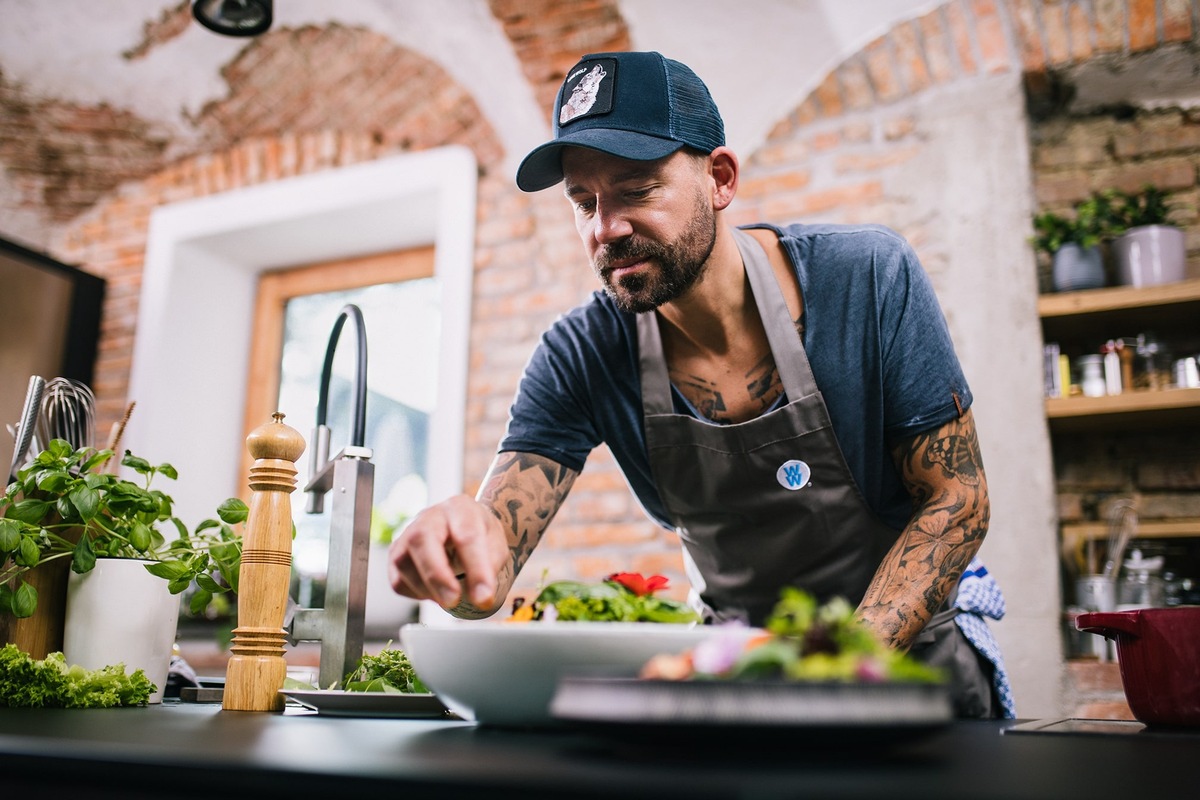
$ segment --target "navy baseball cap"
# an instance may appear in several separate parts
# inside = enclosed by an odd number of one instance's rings
[[[561,151],[564,146],[586,147],[630,160],[647,161],[660,159],[687,145],[707,154],[725,143],[723,120],[706,86],[689,67],[655,52],[616,52],[585,55],[568,73],[555,101],[553,127],[554,139],[532,150],[517,169],[516,182],[521,191],[532,192],[547,188],[562,180]]]

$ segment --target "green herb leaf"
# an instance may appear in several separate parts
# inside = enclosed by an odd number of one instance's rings
[[[200,615],[207,607],[213,597],[212,593],[203,589],[198,589],[191,597],[189,601],[189,611],[194,615]]]
[[[80,468],[82,473],[93,473],[96,468],[102,465],[110,459],[113,455],[112,450],[99,450],[92,452],[91,456],[82,464]]]
[[[92,544],[92,540],[89,536],[83,535],[75,547],[72,559],[72,571],[78,574],[84,574],[90,571],[95,567],[96,557]]]
[[[54,504],[55,511],[65,522],[72,522],[79,521],[76,509],[67,496],[59,496]]]
[[[67,441],[60,439],[52,439],[46,449],[46,451],[53,460],[61,460],[68,459],[72,456],[74,451],[71,446]]]
[[[22,580],[20,587],[12,594],[11,607],[13,615],[18,618],[28,618],[33,614],[37,604],[38,594],[35,588]]]
[[[55,493],[60,492],[72,483],[73,479],[69,473],[52,471],[44,471],[38,479],[38,489],[48,492]]]
[[[245,521],[248,516],[248,505],[238,498],[229,498],[218,507],[217,512],[221,520],[229,524],[237,524]]]
[[[8,517],[33,525],[39,524],[53,504],[47,501],[30,498],[18,502],[9,508]]]
[[[157,467],[157,473],[174,480],[178,478],[178,474],[175,468],[170,463],[163,463]]]
[[[156,576],[170,580],[174,580],[183,577],[190,576],[190,570],[187,564],[182,561],[177,560],[173,561],[164,561],[145,565],[148,572]]]
[[[99,493],[85,484],[76,487],[68,496],[72,504],[83,521],[88,521],[94,519],[99,511],[100,503]]]
[[[151,530],[147,525],[140,521],[135,521],[130,532],[130,543],[138,552],[143,553],[149,549],[152,537]]]
[[[0,553],[10,553],[17,550],[21,542],[21,534],[19,525],[16,521],[5,518],[0,520]]]
[[[32,536],[24,536],[21,541],[12,559],[19,565],[25,567],[34,567],[39,563],[41,553],[40,548]]]
[[[210,594],[221,593],[225,591],[225,588],[221,586],[209,575],[205,573],[201,573],[196,576],[196,582],[198,587],[202,590],[206,591]]]
[[[127,450],[121,462],[123,466],[129,467],[140,474],[146,475],[152,471],[150,463],[145,459],[135,456]]]

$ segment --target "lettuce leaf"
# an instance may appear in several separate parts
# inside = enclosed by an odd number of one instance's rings
[[[97,670],[89,670],[77,665],[68,665],[62,652],[50,653],[44,660],[36,660],[12,644],[6,644],[0,651],[0,706],[30,708],[98,708],[145,705],[156,688],[140,668],[128,676],[123,664],[110,665]]]

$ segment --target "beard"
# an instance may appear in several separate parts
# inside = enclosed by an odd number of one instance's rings
[[[676,299],[693,287],[704,272],[715,243],[716,235],[715,214],[711,207],[697,198],[697,208],[684,231],[674,241],[663,243],[632,236],[607,246],[595,257],[594,268],[608,294],[619,310],[629,313],[644,313]],[[631,275],[623,276],[614,281],[612,274],[612,264],[626,261],[632,259],[655,262]]]

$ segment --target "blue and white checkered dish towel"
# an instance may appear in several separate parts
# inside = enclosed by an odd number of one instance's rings
[[[1000,620],[1005,614],[1005,599],[999,586],[979,559],[973,559],[961,577],[957,597],[954,605],[963,612],[955,616],[955,621],[967,639],[979,653],[994,665],[993,686],[1002,706],[1005,718],[1012,719],[1016,717],[1012,690],[999,646],[990,630],[984,617]]]

